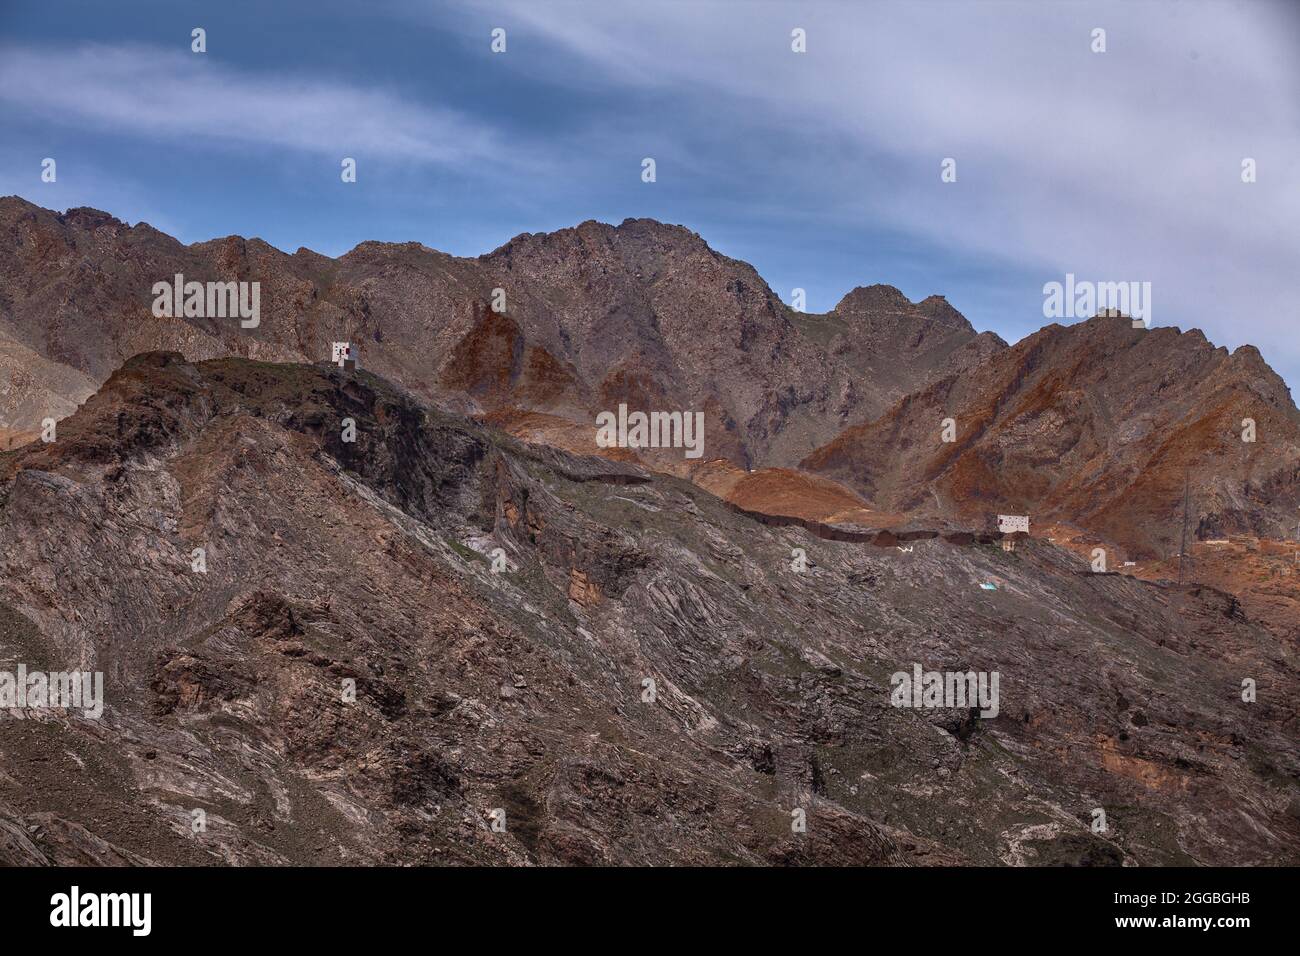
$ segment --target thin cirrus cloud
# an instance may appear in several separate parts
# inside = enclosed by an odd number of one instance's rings
[[[1015,4],[746,4],[743,18],[726,2],[617,7],[588,3],[492,3],[568,54],[550,59],[555,78],[591,75],[570,69],[572,56],[599,63],[606,78],[623,86],[673,90],[675,111],[691,107],[711,125],[764,122],[775,135],[764,146],[779,155],[785,142],[823,138],[850,141],[859,153],[834,172],[857,177],[883,158],[912,164],[926,188],[857,198],[861,208],[916,224],[926,204],[938,211],[951,197],[933,189],[941,156],[971,162],[970,189],[996,198],[1003,213],[1041,221],[1043,210],[1071,205],[1079,222],[1092,218],[1089,209],[1108,222],[1159,216],[1245,241],[1294,221],[1300,210],[1300,194],[1287,188],[1257,216],[1239,215],[1239,159],[1248,154],[1276,161],[1269,178],[1295,184],[1288,160],[1300,146],[1296,122],[1298,70],[1268,20],[1209,5],[1201,8],[1161,4],[1116,6],[1107,15],[1085,14],[1067,5]],[[1099,18],[1110,24],[1108,53],[1090,53],[1090,25]],[[809,53],[791,56],[788,32],[799,23],[807,27]],[[851,194],[839,177],[822,181],[843,200]],[[983,224],[969,236],[985,247],[996,239]],[[1036,234],[1007,230],[1016,247]],[[1031,202],[1004,202],[1026,191]]]
[[[89,45],[68,51],[25,48],[0,48],[0,99],[11,109],[27,110],[43,119],[137,137],[231,145],[257,144],[336,156],[359,154],[396,160],[462,166],[501,158],[496,131],[455,110],[414,103],[386,90],[347,85],[313,77],[247,73],[188,54],[140,46]]]

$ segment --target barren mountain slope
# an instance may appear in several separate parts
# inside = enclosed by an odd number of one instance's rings
[[[948,376],[899,401],[877,419],[849,429],[803,461],[803,466],[853,487],[875,508],[951,519],[979,528],[999,511],[1027,514],[1042,526],[1058,521],[1089,530],[1143,558],[1165,556],[1180,543],[1185,477],[1190,489],[1191,534],[1200,539],[1243,533],[1279,538],[1291,535],[1300,500],[1300,417],[1285,385],[1250,345],[1233,352],[1211,346],[1197,329],[1182,334],[1173,328],[1136,329],[1124,318],[1098,317],[1067,327],[1052,325],[994,356],[975,374]],[[953,419],[955,441],[943,441],[944,421]],[[1242,441],[1246,419],[1254,421],[1254,442]]]
[[[0,327],[0,450],[35,436],[46,418],[57,420],[66,416],[95,391],[96,385],[89,377],[65,365],[45,359],[6,336]]]
[[[1300,858],[1297,650],[1247,619],[1233,599],[1207,588],[1172,589],[1126,577],[1087,574],[1074,556],[1034,540],[1010,554],[967,538],[917,537],[900,550],[757,522],[683,480],[516,442],[477,424],[429,410],[370,373],[227,359],[194,364],[157,352],[133,359],[59,429],[58,441],[0,454],[0,667],[88,667],[104,671],[108,704],[102,721],[54,715],[0,716],[0,860],[38,862],[1030,863],[1296,863]],[[999,671],[1000,714],[890,707],[891,673],[924,669]],[[807,810],[807,833],[791,832],[791,808]],[[1258,702],[1241,702],[1242,678],[1258,681]],[[1105,808],[1109,829],[1092,834],[1093,809]],[[192,571],[193,549],[206,548],[206,574]],[[807,570],[792,570],[796,547],[807,552]],[[193,832],[194,810],[206,811],[206,830]],[[494,548],[508,563],[493,573]]]

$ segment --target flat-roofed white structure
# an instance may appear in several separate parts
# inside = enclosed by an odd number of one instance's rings
[[[332,362],[342,368],[350,368],[355,369],[357,365],[357,354],[349,342],[332,342]]]
[[[1029,529],[1029,516],[1023,515],[1000,515],[998,517],[998,530],[1003,533],[1008,533],[1023,532],[1028,533]]]

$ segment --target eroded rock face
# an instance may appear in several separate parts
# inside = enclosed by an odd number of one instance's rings
[[[822,538],[803,525],[760,522],[688,482],[621,463],[523,444],[475,422],[434,410],[370,372],[225,359],[193,363],[172,352],[132,358],[59,429],[59,440],[0,454],[0,666],[103,671],[108,705],[101,721],[48,712],[0,716],[0,861],[15,863],[482,863],[929,864],[1296,863],[1299,858],[1296,647],[1223,592],[1093,573],[1071,552],[1031,538],[1008,554],[982,536],[898,531],[890,541]],[[892,675],[913,669],[999,673],[998,716],[982,719],[968,707],[891,707]],[[1246,677],[1259,688],[1255,703],[1241,700]],[[1094,810],[1105,810],[1107,830],[1093,832]]]
[[[1164,558],[1181,545],[1185,485],[1189,500],[1189,536],[1193,541],[1241,534],[1281,540],[1292,535],[1300,496],[1300,417],[1285,384],[1250,346],[1231,352],[1211,345],[1198,330],[1180,333],[1174,328],[1134,329],[1125,318],[1100,316],[1069,327],[1050,326],[990,358],[978,373],[946,376],[900,400],[877,419],[850,428],[804,460],[803,467],[847,484],[880,510],[932,521],[947,518],[975,527],[997,512],[1031,514],[1036,525],[1069,524],[1143,561]],[[952,441],[943,440],[944,422],[951,420]]]

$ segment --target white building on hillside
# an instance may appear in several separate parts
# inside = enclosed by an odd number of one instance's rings
[[[355,370],[358,366],[358,357],[356,351],[349,342],[333,342],[332,347],[332,362],[342,368]]]
[[[998,517],[998,530],[1005,534],[1020,532],[1028,533],[1029,529],[1029,517],[1026,515],[1000,515]]]

